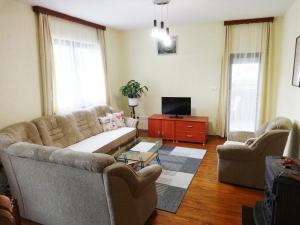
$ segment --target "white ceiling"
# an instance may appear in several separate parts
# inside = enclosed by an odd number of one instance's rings
[[[153,7],[152,0],[19,0],[33,5],[37,5],[45,7],[90,21],[111,27],[125,30],[130,29],[151,27],[153,18]],[[169,7],[169,20],[171,25],[175,25],[182,24],[200,22],[211,22],[238,19],[243,19],[283,15],[293,2],[295,0],[171,0]]]

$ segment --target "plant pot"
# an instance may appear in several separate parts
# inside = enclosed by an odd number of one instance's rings
[[[128,98],[128,105],[131,106],[137,106],[138,104],[138,98]]]

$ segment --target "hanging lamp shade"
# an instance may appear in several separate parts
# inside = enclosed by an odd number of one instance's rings
[[[157,21],[156,18],[153,22],[153,26],[151,35],[152,35],[153,38],[158,38],[159,34],[159,30],[157,26]]]

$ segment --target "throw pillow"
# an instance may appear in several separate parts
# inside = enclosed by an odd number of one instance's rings
[[[102,126],[104,131],[108,131],[117,129],[118,127],[116,122],[114,118],[110,116],[106,116],[104,117],[99,117],[99,120]]]
[[[246,145],[250,145],[254,143],[255,142],[257,138],[251,138],[247,139],[245,143]]]
[[[125,118],[124,113],[122,110],[121,112],[111,113],[113,114],[107,113],[106,116],[112,118],[112,121],[113,119],[116,123],[118,127],[119,128],[124,127],[126,126],[125,122]]]

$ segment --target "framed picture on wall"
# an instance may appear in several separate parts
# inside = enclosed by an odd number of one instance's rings
[[[158,55],[163,55],[176,54],[177,52],[177,36],[173,36],[171,37],[172,43],[170,45],[166,46],[163,41],[159,40],[157,43],[158,53]]]
[[[295,54],[294,63],[293,76],[292,85],[295,86],[300,87],[300,36],[296,39]]]

